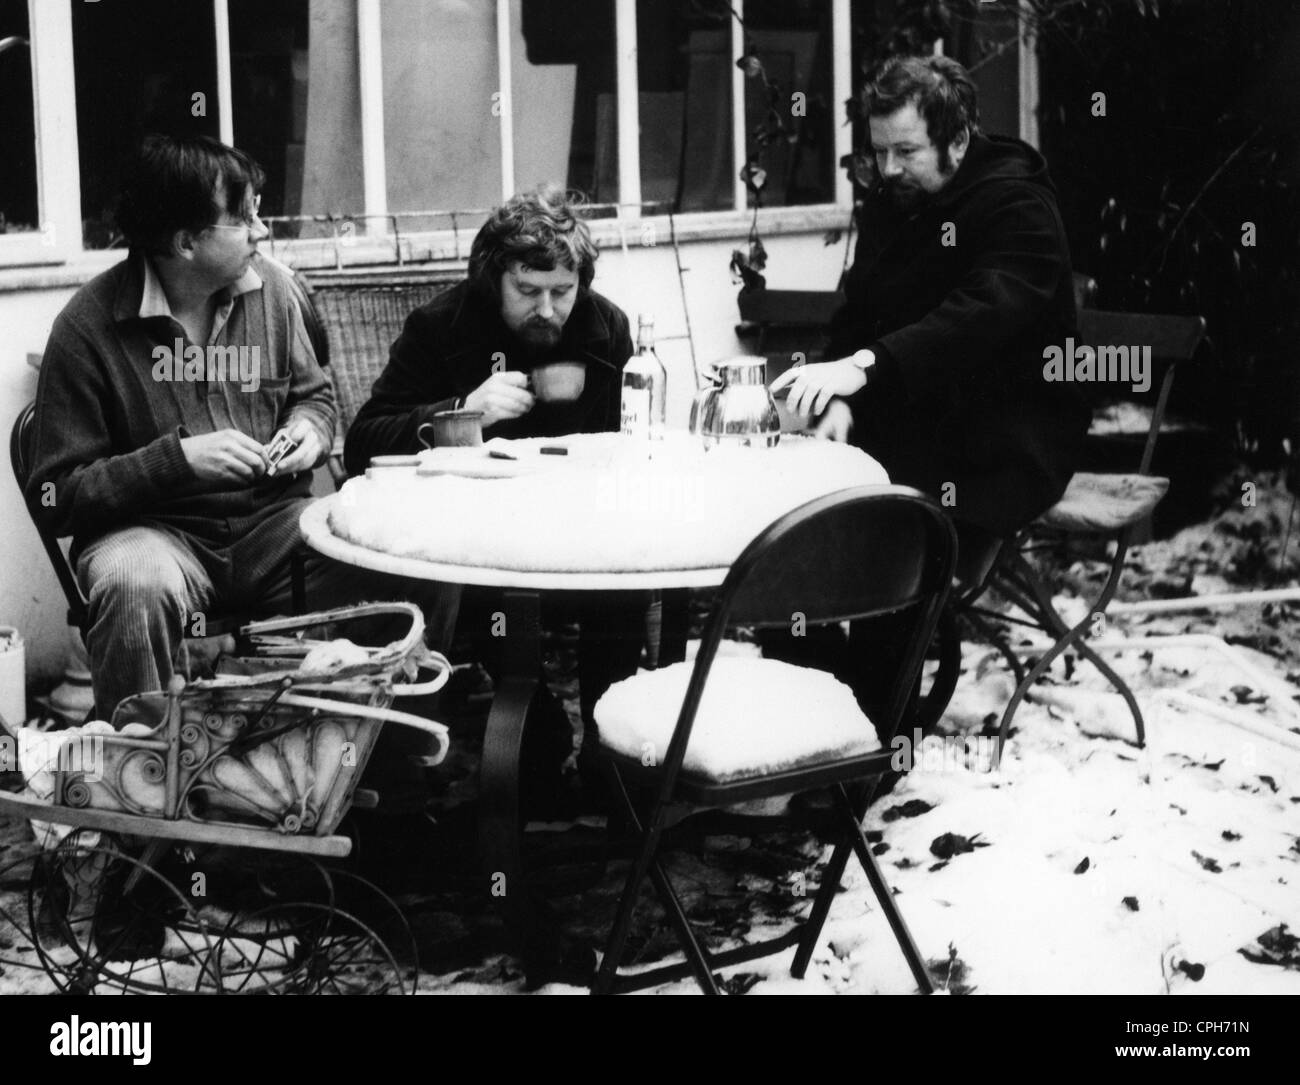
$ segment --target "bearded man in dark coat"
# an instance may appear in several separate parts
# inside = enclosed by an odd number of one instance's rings
[[[826,356],[833,360],[790,370],[773,384],[774,391],[788,385],[791,410],[816,417],[819,436],[852,441],[884,464],[894,482],[914,486],[940,499],[957,523],[962,579],[980,579],[1002,540],[1013,535],[1060,498],[1081,452],[1089,415],[1074,386],[1044,380],[1044,350],[1075,334],[1077,322],[1070,257],[1054,189],[1042,156],[1023,141],[980,133],[975,85],[961,64],[943,57],[911,57],[888,60],[862,94],[878,179],[863,202],[854,263],[846,281],[846,302],[832,320]]]
[[[791,410],[814,417],[818,436],[855,443],[881,462],[893,480],[936,496],[953,517],[958,539],[957,578],[964,586],[983,583],[1002,545],[1060,498],[1081,454],[1090,412],[1073,385],[1044,380],[1045,350],[1062,347],[1078,328],[1070,256],[1052,182],[1039,152],[1020,140],[981,134],[975,85],[963,66],[945,57],[907,57],[887,60],[862,93],[877,177],[862,203],[855,259],[845,285],[846,302],[832,319],[826,356],[833,360],[790,369],[773,383],[774,392],[788,387]],[[900,642],[890,617],[852,625],[849,642],[769,636],[764,653],[815,666],[828,664],[851,686],[872,718],[883,709]]]

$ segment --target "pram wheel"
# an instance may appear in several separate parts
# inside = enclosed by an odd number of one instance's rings
[[[396,903],[376,888],[350,871],[328,868],[311,858],[284,855],[237,856],[222,848],[201,858],[201,864],[212,872],[210,906],[204,911],[215,944],[213,961],[204,978],[205,987],[213,993],[244,994],[365,993],[412,993],[416,982],[416,955],[410,928]]]
[[[412,994],[413,986],[377,933],[353,916],[330,904],[310,902],[276,903],[232,919],[217,943],[221,991],[228,994]]]
[[[99,834],[71,834],[53,850],[31,853],[0,872],[0,948],[0,963],[42,970],[55,990],[71,994],[138,993],[191,993],[198,988],[212,955],[212,941],[194,907],[170,881],[108,837],[92,844]]]

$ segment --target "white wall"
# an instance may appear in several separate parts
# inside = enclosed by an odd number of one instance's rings
[[[0,624],[17,626],[26,642],[26,663],[29,679],[51,677],[62,671],[68,642],[65,600],[19,494],[10,463],[8,437],[18,412],[35,397],[37,373],[27,362],[27,354],[42,354],[53,319],[73,293],[69,287],[42,291],[0,293],[0,326],[6,333],[0,348],[0,433],[3,437],[0,474]]]
[[[62,670],[68,642],[64,599],[13,482],[6,439],[0,457],[4,460],[0,491],[0,624],[17,625],[26,640],[28,678],[54,676]],[[673,251],[664,237],[653,248],[603,249],[597,266],[596,289],[624,308],[635,326],[638,312],[655,316],[659,353],[669,372],[669,424],[684,427],[695,388],[686,334],[685,308]],[[696,355],[701,365],[742,352],[733,332],[739,317],[736,300],[739,287],[731,282],[728,268],[732,249],[745,246],[743,237],[683,244],[680,249]],[[19,410],[35,396],[36,372],[26,362],[27,353],[42,353],[52,321],[73,292],[69,287],[0,292],[0,328],[7,330],[0,352],[0,424],[6,437]],[[838,280],[844,253],[843,244],[826,248],[819,232],[765,238],[769,254],[768,283],[773,288],[832,289]]]
[[[696,385],[686,333],[686,314],[688,310],[697,361],[699,367],[744,352],[733,331],[740,318],[736,299],[740,287],[731,281],[729,268],[732,250],[747,247],[744,239],[731,238],[680,245],[687,311],[671,245],[662,242],[651,248],[632,248],[626,256],[618,249],[602,249],[594,287],[625,310],[635,330],[638,312],[654,315],[658,352],[669,373],[668,412],[670,426],[685,428]],[[826,247],[819,232],[763,239],[770,259],[765,274],[768,286],[774,289],[833,290],[839,280],[845,245]]]

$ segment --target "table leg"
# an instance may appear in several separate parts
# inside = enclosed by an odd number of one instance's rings
[[[540,940],[537,913],[524,873],[521,848],[520,797],[521,754],[528,710],[536,691],[541,671],[540,606],[537,592],[505,591],[502,597],[501,627],[504,638],[499,680],[487,722],[480,774],[480,813],[479,846],[490,893],[505,904],[509,932],[527,964]]]

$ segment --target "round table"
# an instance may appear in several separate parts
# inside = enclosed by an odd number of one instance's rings
[[[338,537],[330,526],[330,513],[345,499],[342,493],[318,499],[305,510],[299,523],[306,544],[322,554],[350,565],[397,576],[503,589],[501,606],[509,635],[502,644],[501,673],[488,717],[480,775],[479,847],[487,882],[485,890],[505,899],[510,927],[521,948],[530,977],[552,965],[558,939],[540,926],[524,876],[520,834],[520,764],[527,713],[542,673],[540,593],[547,591],[610,592],[715,587],[724,582],[729,564],[667,569],[526,569],[437,561],[436,538],[425,540],[436,552],[424,557],[398,556]],[[846,479],[843,464],[846,450],[826,447],[825,458],[835,460],[841,470],[827,473],[826,493],[852,485],[888,484],[887,474],[876,461],[862,453]],[[786,508],[775,502],[770,521],[818,495],[806,491]],[[797,452],[815,469],[819,453],[809,442]],[[526,556],[530,538],[522,534],[517,541],[521,556]],[[754,450],[749,465],[763,463],[764,450]],[[480,479],[476,483],[487,488],[501,484],[497,479]],[[379,471],[416,471],[409,467],[382,467]],[[401,517],[403,509],[395,500],[392,517]],[[565,517],[566,508],[555,507],[555,517]],[[814,471],[811,487],[822,485]],[[437,476],[420,481],[437,484]]]
[[[399,576],[467,585],[541,591],[628,591],[715,587],[721,584],[729,570],[728,566],[618,572],[525,570],[478,565],[474,566],[392,555],[339,538],[330,528],[328,516],[341,499],[339,493],[320,498],[307,508],[300,519],[300,528],[307,544],[322,554],[350,565]],[[488,479],[483,485],[495,484]]]

